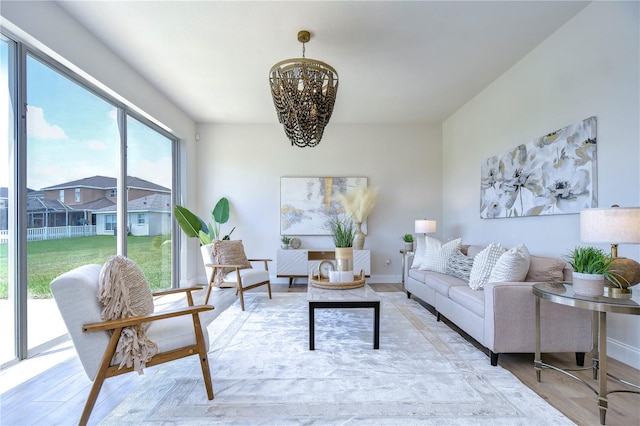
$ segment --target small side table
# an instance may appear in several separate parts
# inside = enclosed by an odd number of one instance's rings
[[[537,382],[541,382],[541,370],[546,367],[563,373],[580,381],[598,395],[598,403],[600,414],[600,424],[604,426],[608,407],[608,395],[617,392],[623,392],[640,394],[640,386],[626,381],[607,373],[607,357],[606,353],[607,337],[607,329],[606,316],[607,312],[625,314],[640,315],[640,293],[634,292],[632,299],[612,298],[601,296],[596,297],[576,295],[571,284],[558,282],[554,283],[540,283],[533,285],[532,290],[535,296],[535,344],[536,348],[534,366],[536,373]],[[592,362],[593,378],[598,380],[598,389],[566,370],[542,362],[540,351],[540,299],[559,304],[593,311],[594,316]],[[607,376],[639,391],[625,389],[613,390],[607,390]]]
[[[410,250],[400,249],[401,259],[402,270],[401,279],[402,284],[404,285],[405,281],[404,275],[405,271],[405,268],[406,256],[415,254],[414,253],[414,251]]]

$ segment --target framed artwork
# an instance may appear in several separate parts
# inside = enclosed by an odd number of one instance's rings
[[[597,207],[596,116],[581,121],[519,146],[508,152],[488,158],[483,163],[481,169],[481,183],[480,214],[481,218],[497,218],[579,213],[582,209]]]
[[[349,193],[357,187],[367,187],[367,177],[281,177],[280,187],[280,221],[281,235],[330,235],[326,225],[328,219],[344,213],[341,205],[335,196],[340,193]],[[362,223],[362,230],[366,233],[366,223]]]

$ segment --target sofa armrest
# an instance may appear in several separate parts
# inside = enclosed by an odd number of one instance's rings
[[[484,287],[485,296],[485,346],[495,353],[514,352],[535,352],[535,296],[531,290],[535,282],[504,282],[502,283],[489,283]],[[592,347],[592,313],[586,310],[565,306],[542,300],[541,305],[541,351],[546,352],[589,352]]]

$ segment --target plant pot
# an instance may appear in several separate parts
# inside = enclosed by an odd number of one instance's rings
[[[353,247],[349,247],[341,248],[335,247],[336,270],[341,271],[353,271]]]
[[[573,283],[574,293],[578,295],[591,296],[603,296],[604,290],[604,276],[596,274],[588,274],[573,272]]]
[[[413,251],[413,247],[414,243],[412,242],[405,242],[404,245],[404,250],[407,251]]]
[[[289,243],[281,243],[281,248],[284,249],[289,249],[290,245],[289,247]]]

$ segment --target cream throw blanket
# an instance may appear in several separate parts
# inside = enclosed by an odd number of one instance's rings
[[[123,256],[113,256],[103,267],[100,274],[98,297],[103,307],[101,314],[103,320],[111,320],[153,313],[153,298],[147,281],[143,273],[136,263]],[[123,328],[112,363],[120,362],[119,368],[132,366],[141,375],[146,364],[158,350],[157,345],[147,338],[145,331],[149,323]]]

